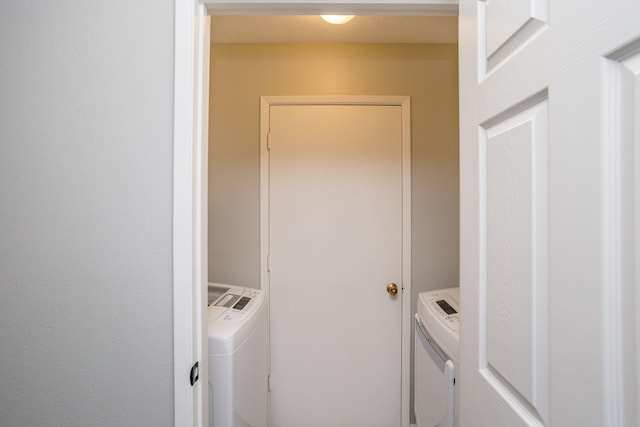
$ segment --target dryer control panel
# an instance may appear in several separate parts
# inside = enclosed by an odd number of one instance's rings
[[[425,300],[429,307],[440,320],[452,330],[458,332],[459,330],[459,325],[460,317],[458,309],[455,308],[459,306],[457,299],[453,299],[454,296],[452,291],[448,292],[439,291],[439,292],[426,296]],[[453,288],[457,290],[459,288]]]
[[[435,291],[423,292],[418,295],[417,309],[418,309],[417,317],[419,321],[427,330],[442,349],[446,351],[449,356],[457,359],[459,352],[459,335],[460,319],[459,296],[459,287],[455,287]]]

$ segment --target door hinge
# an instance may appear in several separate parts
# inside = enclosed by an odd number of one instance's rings
[[[270,272],[270,254],[268,254],[267,257],[267,271]]]
[[[270,150],[271,148],[271,133],[267,133],[267,149]]]
[[[268,392],[271,392],[271,374],[268,374],[267,382],[267,386]]]
[[[199,377],[199,362],[196,362],[191,368],[189,377],[191,386],[192,386],[198,381]]]

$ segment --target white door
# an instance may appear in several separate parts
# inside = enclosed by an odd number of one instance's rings
[[[401,425],[402,369],[402,283],[408,280],[403,270],[403,163],[403,111],[399,105],[270,105],[269,114],[269,269],[271,381],[271,426],[278,427],[348,426],[387,427]],[[388,283],[398,284],[398,294],[394,296],[387,292]]]
[[[555,426],[637,426],[640,421],[638,393],[639,334],[638,241],[639,197],[640,95],[640,1],[602,0],[460,0],[461,185],[461,322],[460,425],[472,427]]]

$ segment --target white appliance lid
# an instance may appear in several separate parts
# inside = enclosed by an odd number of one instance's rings
[[[419,320],[425,327],[440,347],[450,356],[456,359],[459,357],[459,330],[460,318],[459,287],[455,287],[435,291],[423,292],[418,295],[418,300],[417,307]]]
[[[258,314],[265,310],[264,295],[261,290],[217,283],[209,283],[208,331],[209,354],[230,354],[238,348],[257,326],[257,322],[264,321]]]

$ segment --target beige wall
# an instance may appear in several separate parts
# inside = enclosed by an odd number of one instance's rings
[[[457,45],[388,44],[213,44],[211,51],[211,83],[209,185],[209,280],[259,288],[259,97],[266,95],[407,95],[411,97],[412,133],[412,313],[418,292],[457,285],[459,260],[458,121]]]
[[[259,255],[259,97],[265,95],[410,95],[412,110],[412,216],[413,220],[412,251],[413,269],[412,273],[413,293],[456,285],[458,278],[458,130],[457,45],[398,44],[213,44],[211,51],[211,85],[209,179],[209,280],[260,288]]]

